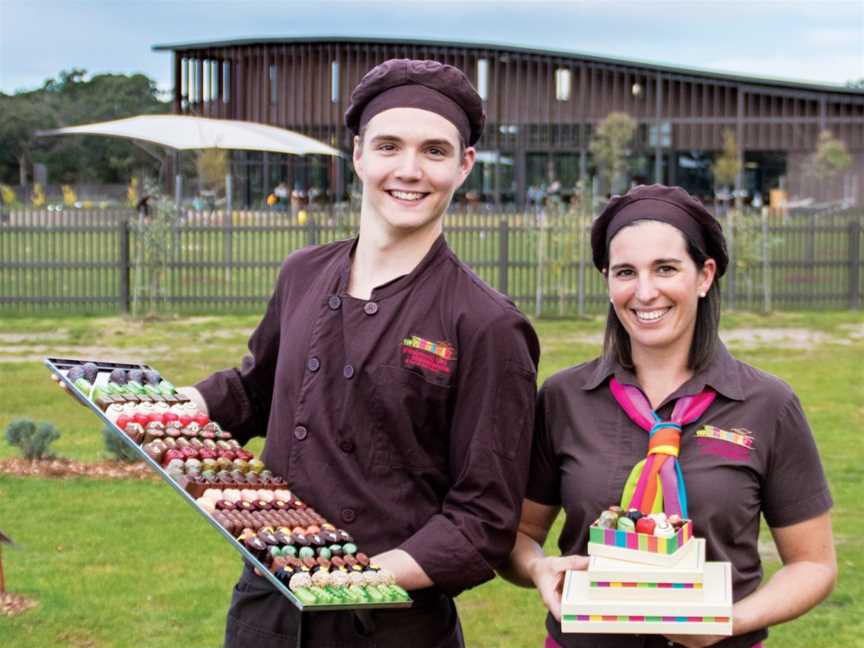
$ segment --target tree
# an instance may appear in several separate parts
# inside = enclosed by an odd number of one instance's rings
[[[616,189],[616,185],[621,179],[627,165],[627,157],[630,152],[629,147],[636,132],[637,122],[625,112],[612,112],[597,127],[590,143],[589,148],[598,167],[601,177],[605,178],[611,190]]]
[[[155,82],[141,74],[129,75],[103,74],[87,79],[85,70],[73,69],[59,73],[58,79],[48,79],[40,89],[8,95],[0,94],[0,176],[0,182],[13,183],[17,174],[19,184],[26,185],[32,162],[46,163],[53,181],[70,184],[83,181],[109,183],[125,182],[140,167],[154,168],[154,161],[129,141],[115,138],[79,137],[35,138],[35,131],[151,113],[168,112],[169,104],[160,100]]]
[[[730,128],[723,131],[723,147],[721,155],[716,159],[713,170],[715,185],[722,186],[734,186],[742,167],[737,141],[735,134]]]
[[[12,96],[0,94],[0,115],[4,115],[0,122],[0,178],[12,183],[17,170],[18,184],[23,187],[28,187],[31,167],[38,142],[34,132],[41,128],[51,128],[57,124],[56,116],[49,106],[39,100],[37,93],[23,93]],[[1,173],[5,165],[7,172]]]
[[[807,172],[820,180],[827,180],[843,174],[851,167],[852,160],[845,143],[833,135],[830,130],[822,130],[819,135],[816,150],[808,159],[806,165]]]
[[[197,170],[202,186],[206,189],[214,192],[219,190],[223,185],[227,171],[228,159],[226,150],[212,148],[204,150],[198,153],[197,160]]]

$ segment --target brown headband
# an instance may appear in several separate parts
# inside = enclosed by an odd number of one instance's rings
[[[471,130],[468,117],[464,110],[455,102],[444,94],[426,86],[417,84],[409,84],[394,87],[386,90],[375,96],[364,108],[360,120],[359,127],[361,131],[375,115],[386,110],[394,108],[416,108],[426,110],[438,114],[452,123],[460,134],[463,143],[470,141]]]
[[[606,230],[605,244],[607,251],[611,241],[620,230],[638,220],[653,220],[669,224],[678,229],[703,252],[706,250],[705,240],[702,228],[694,219],[687,210],[675,202],[656,198],[642,198],[633,201],[621,208],[612,218]]]

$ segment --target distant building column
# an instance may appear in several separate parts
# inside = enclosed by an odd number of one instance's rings
[[[516,183],[516,203],[521,207],[525,205],[526,201],[526,153],[524,149],[519,149],[514,152],[513,159]]]
[[[655,117],[654,178],[654,183],[662,183],[663,179],[663,171],[662,167],[663,159],[662,134],[662,107],[663,97],[662,74],[658,72],[655,78]]]

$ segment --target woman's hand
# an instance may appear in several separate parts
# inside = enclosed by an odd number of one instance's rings
[[[573,556],[535,558],[528,567],[528,571],[534,584],[538,591],[544,604],[551,614],[560,622],[561,614],[561,599],[565,573],[569,570],[585,570],[588,565],[588,558],[584,556],[573,555]]]

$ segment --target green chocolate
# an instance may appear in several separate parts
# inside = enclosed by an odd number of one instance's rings
[[[311,591],[307,588],[299,588],[292,593],[305,604],[303,605],[314,605],[318,603],[316,595]]]
[[[313,585],[307,589],[314,594],[317,600],[317,604],[331,604],[335,602],[332,596],[328,592],[321,588]]]
[[[326,547],[322,547],[318,549],[318,556],[322,557],[326,559],[330,559],[332,555],[331,551]]]
[[[301,560],[305,558],[315,558],[315,550],[311,547],[305,546],[300,548],[298,556]]]
[[[364,588],[366,593],[373,603],[380,603],[385,602],[385,598],[378,588],[374,586],[368,586]]]
[[[635,522],[631,519],[627,517],[620,517],[617,522],[617,530],[631,532],[635,532]]]
[[[349,542],[342,545],[342,550],[345,554],[352,555],[357,552],[357,548],[355,544]]]

